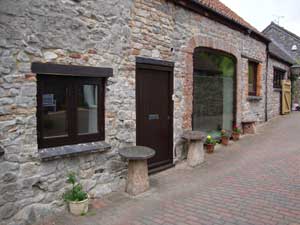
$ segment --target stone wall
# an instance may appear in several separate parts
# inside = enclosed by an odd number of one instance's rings
[[[261,77],[260,78],[260,82],[259,82],[261,86],[259,99],[251,99],[251,96],[249,96],[248,91],[248,65],[249,59],[243,57],[242,60],[242,94],[243,92],[242,101],[242,116],[241,121],[244,122],[252,122],[261,123],[265,122],[265,103],[266,81],[266,58],[256,58],[254,59],[258,59],[259,64],[263,65],[262,66],[262,72],[263,76]]]
[[[32,224],[34,220],[54,210],[61,210],[64,205],[61,197],[65,187],[66,174],[70,171],[76,172],[91,196],[99,196],[117,189],[123,182],[124,169],[126,164],[120,160],[116,151],[119,146],[135,144],[135,121],[134,76],[128,77],[129,71],[133,69],[127,66],[129,59],[131,30],[129,26],[132,1],[128,0],[97,1],[89,0],[78,3],[70,0],[35,0],[27,1],[5,0],[0,2],[0,145],[6,153],[0,159],[0,224],[6,225],[19,224]],[[36,77],[31,72],[30,66],[33,61],[102,67],[112,67],[115,75],[107,81],[106,90],[106,140],[113,147],[109,152],[46,162],[40,162],[38,155],[36,123]]]
[[[237,63],[236,115],[238,125],[243,120],[252,119],[256,121],[264,121],[264,92],[266,45],[239,32],[163,0],[113,0],[109,1],[99,0],[72,1],[68,0],[33,0],[29,1],[5,0],[0,2],[0,117],[0,146],[4,148],[5,154],[0,159],[0,219],[4,225],[17,225],[31,224],[35,219],[52,211],[62,209],[63,205],[61,195],[66,186],[65,181],[67,172],[71,170],[78,174],[82,182],[91,195],[97,197],[117,189],[123,182],[125,164],[118,156],[117,151],[119,147],[135,144],[135,61],[137,56],[166,60],[175,62],[174,75],[174,145],[180,153],[182,148],[181,137],[183,130],[191,129],[191,121],[193,93],[193,49],[200,46],[226,51],[236,57]],[[112,146],[111,150],[103,153],[46,162],[41,162],[38,156],[36,125],[36,76],[30,72],[31,63],[35,61],[79,65],[112,67],[115,75],[107,80],[105,102],[105,141]],[[263,69],[262,84],[262,100],[255,103],[247,102],[247,60],[241,57],[242,54],[261,61]]]
[[[183,130],[191,129],[191,122],[193,95],[193,52],[195,48],[201,46],[224,51],[233,55],[237,60],[236,118],[239,125],[242,120],[252,120],[262,122],[265,120],[264,106],[265,104],[265,85],[264,85],[266,74],[266,45],[253,39],[246,35],[192,12],[168,2],[151,0],[147,1],[140,0],[136,1],[132,17],[133,30],[132,37],[134,50],[133,51],[134,55],[173,61],[175,62],[174,75],[174,92],[175,96],[174,105],[174,142],[176,147],[181,149],[181,137]],[[241,54],[262,62],[262,99],[254,104],[247,101],[247,81],[248,71],[247,67],[248,63],[247,59],[242,59]],[[179,156],[181,155],[179,150]]]
[[[287,71],[285,79],[286,78],[287,79],[289,71],[289,66],[278,61],[272,58],[269,58],[268,78],[268,103],[267,107],[268,111],[268,119],[271,119],[279,115],[280,115],[281,111],[280,106],[281,108],[281,91],[273,88],[274,71],[274,67],[280,68],[281,69]]]

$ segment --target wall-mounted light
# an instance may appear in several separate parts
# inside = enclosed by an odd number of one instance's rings
[[[294,44],[291,49],[293,51],[297,51],[298,49],[297,45]]]
[[[291,68],[291,75],[293,75],[300,76],[300,65],[293,65]]]

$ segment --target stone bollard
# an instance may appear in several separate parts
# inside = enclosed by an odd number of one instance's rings
[[[194,167],[199,165],[204,162],[204,155],[205,155],[203,146],[205,137],[205,135],[203,132],[197,131],[185,131],[182,137],[186,140],[188,141],[188,147],[187,162],[189,166]]]

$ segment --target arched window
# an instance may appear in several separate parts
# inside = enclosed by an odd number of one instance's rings
[[[193,57],[194,67],[194,78],[193,107],[193,129],[204,131],[217,137],[221,129],[231,130],[234,122],[235,87],[236,61],[234,57],[229,54],[219,51],[200,47],[195,49]]]

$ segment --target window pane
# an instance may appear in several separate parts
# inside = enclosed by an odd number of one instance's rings
[[[255,92],[254,83],[254,66],[253,64],[249,64],[248,79],[248,92],[251,93]]]
[[[275,69],[274,72],[274,76],[273,80],[274,78],[273,85],[274,83],[273,87],[276,88],[281,88],[281,80],[283,80],[285,76],[285,72],[280,70]]]
[[[85,134],[98,133],[98,117],[97,119],[98,111],[98,100],[97,96],[98,92],[98,88],[97,85],[81,85],[79,90],[79,94],[78,109],[77,108],[78,116],[77,118],[78,122],[78,133],[81,134]]]
[[[203,131],[214,136],[218,136],[221,129],[231,130],[234,118],[233,111],[234,105],[234,90],[235,68],[235,62],[233,58],[216,51],[212,51],[200,48],[196,48],[194,54],[194,72],[193,109],[193,129]]]
[[[68,134],[67,129],[68,129],[67,124],[67,103],[66,98],[67,92],[67,88],[61,85],[55,84],[57,85],[48,84],[46,83],[44,92],[42,96],[43,120],[43,134],[44,138],[51,137],[65,136]]]

